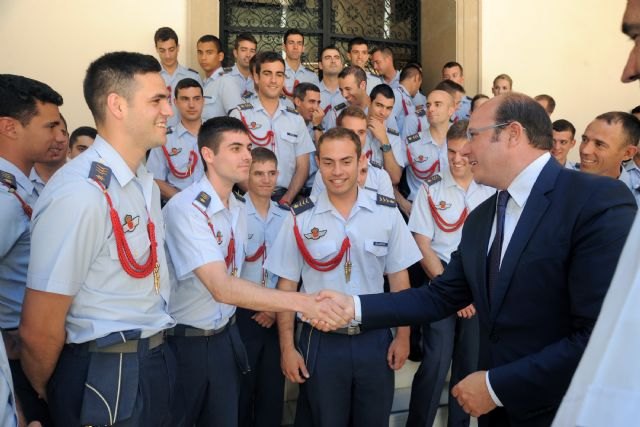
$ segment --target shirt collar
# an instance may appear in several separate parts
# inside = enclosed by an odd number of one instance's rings
[[[24,173],[12,163],[0,156],[0,170],[10,173],[15,177],[17,185],[22,188],[25,192],[25,194],[31,195],[34,189],[34,185],[30,178],[24,175]]]
[[[355,213],[355,209],[364,208],[372,212],[375,208],[375,203],[373,199],[366,194],[366,190],[358,188],[358,192],[357,199],[352,212],[351,216]],[[329,211],[333,211],[339,215],[337,211],[330,201],[328,197],[328,193],[326,190],[321,192],[317,197],[315,205],[316,209],[316,213],[323,213]]]
[[[549,160],[550,156],[550,152],[546,152],[541,155],[524,169],[520,173],[511,183],[507,189],[510,196],[520,208],[523,208],[530,194],[532,189],[542,170]]]
[[[30,170],[29,180],[34,183],[38,183],[44,185],[46,184],[44,182],[37,172],[35,168],[36,167],[32,167],[31,172]]]
[[[111,170],[113,175],[123,189],[131,180],[136,180],[141,187],[147,208],[151,211],[153,188],[153,175],[148,172],[142,162],[138,167],[135,175],[119,153],[105,140],[98,134],[94,143],[90,148],[95,150],[99,157],[99,161],[106,164]]]
[[[268,223],[274,215],[279,217],[283,215],[286,211],[279,208],[275,202],[271,201],[270,200],[270,204],[266,222]],[[252,200],[248,192],[243,196],[246,201],[246,209],[247,215],[254,215],[261,218],[258,213]]]
[[[224,205],[219,196],[205,174],[198,183],[198,190],[207,193],[211,198],[209,205],[206,209],[207,214],[211,217],[225,209]],[[229,209],[235,219],[238,214],[242,205],[242,203],[230,192],[228,201]]]

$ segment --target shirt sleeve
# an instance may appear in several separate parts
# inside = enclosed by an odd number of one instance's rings
[[[413,205],[408,223],[410,231],[427,237],[432,240],[435,238],[435,228],[427,198],[427,192],[424,185],[421,186],[413,203]]]
[[[393,210],[391,217],[392,224],[391,234],[389,242],[389,250],[385,261],[385,273],[394,273],[405,269],[419,261],[423,257],[398,208]]]
[[[271,273],[289,280],[299,282],[303,265],[303,259],[298,249],[293,231],[293,215],[288,215],[285,219],[267,257],[265,264],[265,268]]]
[[[156,147],[151,150],[147,162],[146,166],[148,171],[155,177],[153,178],[163,181],[167,181],[168,175],[169,170],[167,166],[166,160],[162,151],[162,147]]]
[[[16,242],[24,233],[28,231],[28,220],[15,196],[1,190],[0,195],[0,236],[3,236],[0,240],[0,259],[4,258],[13,247]]]
[[[295,146],[295,156],[297,157],[306,154],[315,152],[316,149],[314,144],[301,116],[296,116],[297,126],[298,142]]]
[[[218,245],[204,216],[194,206],[179,204],[183,199],[172,199],[163,210],[166,227],[166,245],[178,280],[183,280],[191,276],[195,269],[212,262],[224,262],[222,247]]]

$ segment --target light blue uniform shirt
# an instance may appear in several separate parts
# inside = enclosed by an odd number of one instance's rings
[[[469,120],[471,112],[470,114],[471,103],[472,99],[465,95],[462,98],[454,114],[454,119],[459,120]]]
[[[170,91],[170,101],[174,115],[168,119],[168,126],[176,126],[180,121],[180,116],[176,106],[175,105],[175,89],[180,80],[187,78],[191,78],[202,84],[199,74],[193,70],[178,64],[176,69],[173,74],[170,74],[162,67],[160,74],[164,80],[168,90]]]
[[[428,130],[405,137],[406,148],[404,152],[404,158],[407,165],[406,179],[410,192],[408,199],[413,202],[424,180],[418,176],[431,168],[436,161],[440,162],[434,173],[448,169],[448,162],[446,142],[440,147],[433,139],[429,129]],[[407,152],[407,148],[411,156],[410,162]]]
[[[367,194],[376,200],[378,194],[391,198],[394,198],[393,186],[388,172],[382,169],[380,165],[374,165],[369,162],[365,183],[363,188]],[[311,196],[318,196],[320,192],[325,191],[326,187],[321,175],[321,173],[317,173],[315,177],[311,192]]]
[[[229,209],[225,207],[205,175],[203,178],[178,194],[169,201],[163,211],[166,224],[166,241],[169,254],[176,273],[177,283],[171,296],[170,311],[178,323],[201,329],[217,329],[225,325],[235,312],[235,306],[217,302],[207,288],[197,277],[194,272],[198,268],[213,262],[225,262],[232,233],[235,240],[235,265],[240,275],[244,258],[247,232],[245,204],[236,198],[234,194],[230,194],[228,201]],[[208,206],[197,200],[202,191],[211,198]],[[210,219],[216,234],[209,228],[207,219],[199,209],[204,210]],[[227,270],[230,275],[233,267],[232,263]]]
[[[174,321],[168,313],[170,283],[164,246],[164,225],[160,207],[160,194],[152,176],[142,164],[135,175],[116,150],[98,134],[93,145],[58,171],[48,183],[35,206],[32,224],[32,247],[26,287],[36,290],[65,295],[73,297],[66,321],[66,343],[84,343],[115,332],[140,329],[143,339],[174,325]],[[107,191],[117,212],[128,245],[137,262],[144,265],[150,255],[150,241],[146,226],[149,213],[155,225],[160,283],[160,294],[156,293],[153,273],[142,279],[133,278],[127,274],[120,262],[106,198],[101,189],[89,176],[91,165],[94,161],[110,167],[112,174]]]
[[[321,98],[320,108],[324,111],[325,117],[323,118],[322,125],[326,131],[332,128],[336,127],[337,118],[341,111],[348,105],[338,88],[332,93],[324,84],[324,82],[320,82],[319,86]]]
[[[314,293],[324,289],[331,289],[351,295],[379,293],[383,292],[383,275],[400,271],[417,262],[422,256],[398,209],[390,206],[380,205],[363,191],[359,191],[357,199],[346,221],[330,203],[327,192],[321,192],[318,196],[306,199],[315,205],[297,216],[297,226],[306,247],[313,258],[319,261],[327,261],[337,255],[345,237],[349,237],[351,247],[350,256],[352,267],[350,281],[346,281],[344,266],[346,254],[336,268],[327,272],[320,272],[312,268],[305,262],[296,242],[293,230],[294,222],[292,213],[287,216],[266,263],[267,270],[279,276],[297,282],[302,276],[303,284],[300,292]]]
[[[205,89],[204,93],[205,97],[205,103],[202,116],[204,122],[213,117],[219,117],[228,115],[231,110],[251,97],[256,91],[252,77],[245,78],[235,64],[231,69],[226,69],[223,75]]]
[[[391,127],[390,120],[387,120],[386,127],[387,125],[387,136],[392,149],[392,152],[396,161],[400,167],[404,167],[405,163],[405,155],[403,152],[404,147],[397,127]],[[384,157],[381,148],[381,144],[379,140],[375,138],[370,130],[367,131],[365,144],[363,151],[368,159],[373,162],[384,166]]]
[[[277,157],[279,174],[276,185],[280,187],[288,188],[296,170],[296,159],[300,156],[307,156],[315,151],[315,146],[312,141],[303,118],[294,110],[286,106],[281,100],[278,108],[272,118],[262,105],[257,96],[240,105],[231,112],[230,116],[243,120],[251,134],[258,138],[264,138],[270,130],[275,134],[273,144],[268,144],[264,147],[274,151]],[[254,147],[258,145],[254,142]]]
[[[414,98],[412,98],[405,88],[405,87],[400,84],[394,91],[395,99],[393,110],[393,115],[397,123],[402,139],[405,139],[407,136],[429,127],[424,108],[418,108],[414,102]]]
[[[271,254],[272,250],[273,244],[286,216],[290,215],[290,211],[281,209],[275,202],[271,201],[268,213],[266,219],[261,217],[257,211],[248,192],[245,195],[246,203],[247,225],[248,234],[247,239],[247,257],[256,253],[264,242],[266,246],[266,255],[264,259]],[[251,262],[245,260],[243,265],[241,277],[258,284],[262,283],[263,265],[263,257],[255,261]],[[277,284],[278,277],[263,270],[267,275],[266,286],[273,289]]]
[[[305,82],[315,84],[313,85],[319,86],[320,83],[317,74],[302,65],[299,66],[297,70],[293,70],[285,59],[285,76],[284,89],[289,93],[293,93],[295,82],[301,83]]]
[[[385,82],[383,80],[380,76],[370,73],[370,72],[366,72],[366,87],[367,93],[369,96],[374,87]]]
[[[621,174],[620,178],[629,187],[633,194],[636,200],[636,202],[640,207],[640,169],[633,159],[623,164],[623,170]]]
[[[14,427],[18,425],[17,421],[15,396],[13,386],[12,378],[10,369],[3,340],[0,340],[0,425],[4,427]]]
[[[493,195],[497,191],[493,188],[478,184],[472,181],[466,191],[456,183],[449,170],[448,168],[436,176],[441,179],[430,185],[426,183],[422,184],[414,201],[408,224],[409,229],[413,232],[431,239],[431,247],[440,259],[449,263],[451,254],[459,245],[462,234],[462,226],[453,232],[445,232],[436,225],[428,200],[427,195],[429,194],[435,206],[437,214],[445,221],[450,224],[456,223],[461,217],[463,211],[466,207],[469,213],[485,200]],[[434,182],[438,178],[429,180]]]
[[[201,157],[197,145],[197,136],[190,133],[181,122],[174,128],[173,132],[167,135],[167,142],[165,146],[169,155],[170,160],[177,171],[183,173],[189,169],[191,153],[195,153],[197,161],[193,174],[185,178],[177,178],[171,171],[162,147],[153,148],[150,153],[147,162],[147,170],[153,175],[155,179],[165,181],[180,190],[182,190],[200,179],[204,174],[204,170]]]
[[[18,328],[26,281],[30,250],[30,220],[24,211],[22,205],[14,194],[10,193],[7,186],[0,184],[0,328],[7,329]],[[0,171],[12,175],[16,185],[16,192],[32,209],[36,202],[38,194],[33,184],[24,174],[21,170],[4,158],[0,157]]]
[[[37,194],[41,194],[46,184],[39,175],[36,170],[33,166],[30,172],[29,179],[33,184]]]

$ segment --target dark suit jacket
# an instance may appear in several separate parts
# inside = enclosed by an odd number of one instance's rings
[[[624,183],[613,179],[595,176],[562,168],[554,159],[549,159],[534,185],[504,256],[498,282],[492,290],[490,302],[486,288],[488,245],[495,214],[496,196],[491,197],[472,212],[464,225],[461,242],[444,273],[426,286],[397,293],[361,296],[363,328],[373,328],[424,323],[441,319],[471,303],[475,303],[481,326],[480,369],[488,369],[492,387],[504,406],[511,426],[543,426],[550,425],[588,341],[637,209],[632,195]],[[506,424],[502,422],[490,422],[494,425]]]

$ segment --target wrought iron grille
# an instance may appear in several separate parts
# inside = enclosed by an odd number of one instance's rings
[[[259,51],[272,50],[278,52],[282,50],[283,34],[290,28],[298,28],[305,36],[305,56],[303,60],[308,67],[316,69],[319,50],[320,46],[336,45],[342,52],[346,52],[348,41],[355,36],[365,37],[371,47],[378,45],[392,48],[397,67],[420,59],[420,19],[420,0],[221,0],[220,20],[221,40],[228,53],[227,57],[232,61],[233,42],[239,33],[246,32],[253,34],[257,38]]]

